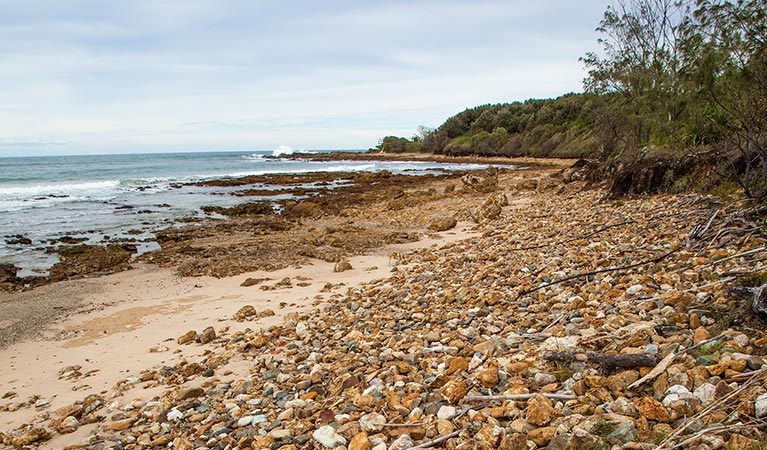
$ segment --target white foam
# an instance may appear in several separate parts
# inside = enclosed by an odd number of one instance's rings
[[[289,146],[284,145],[280,145],[277,149],[273,150],[272,155],[272,156],[276,157],[280,157],[280,156],[293,154],[293,149]]]

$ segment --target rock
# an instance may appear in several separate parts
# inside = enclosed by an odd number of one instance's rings
[[[530,440],[540,447],[546,446],[552,439],[556,433],[556,427],[543,427],[530,431],[527,436]]]
[[[441,232],[446,231],[453,228],[457,225],[457,220],[453,217],[439,217],[441,218],[436,218],[431,221],[428,227],[429,231]]]
[[[196,331],[195,330],[191,330],[189,331],[183,335],[177,338],[177,344],[182,345],[197,341],[198,337],[198,335]]]
[[[354,437],[349,444],[348,450],[372,450],[372,445],[368,437],[368,433],[362,432],[354,436]]]
[[[214,329],[211,325],[203,330],[202,334],[198,337],[198,341],[202,344],[206,344],[212,341],[217,337]]]
[[[26,430],[19,436],[11,440],[12,445],[18,448],[27,446],[36,442],[45,441],[50,439],[50,435],[46,430],[39,428],[32,427],[32,428]]]
[[[408,434],[404,434],[395,440],[394,440],[388,448],[388,450],[407,450],[415,446],[412,440]]]
[[[347,441],[344,437],[336,433],[335,429],[328,424],[317,429],[312,433],[312,437],[320,444],[324,447],[332,449],[333,448],[346,445]]]
[[[346,271],[354,269],[349,261],[344,259],[339,261],[335,264],[334,269],[333,271],[337,273]]]
[[[455,407],[444,405],[446,406],[441,406],[437,413],[437,418],[440,419],[450,419],[457,415],[457,411]]]
[[[694,330],[693,338],[693,342],[694,344],[698,344],[709,339],[710,336],[707,330],[702,326],[700,326]]]
[[[68,416],[64,418],[56,429],[60,434],[66,434],[71,433],[77,430],[80,425],[78,419],[72,416]]]
[[[518,433],[514,433],[506,436],[501,440],[499,447],[500,450],[528,450],[527,442],[527,438],[525,434]]]
[[[244,427],[252,425],[253,420],[253,416],[248,415],[240,418],[237,422],[237,426],[240,427]]]
[[[715,386],[710,383],[704,383],[699,386],[693,391],[693,395],[700,400],[701,403],[705,406],[714,400],[715,392]]]
[[[528,400],[527,408],[525,410],[525,419],[530,423],[539,426],[543,426],[549,423],[557,414],[555,409],[551,406],[551,402],[546,398],[541,395],[535,395],[532,399]]]
[[[296,325],[295,329],[296,335],[297,335],[299,339],[305,339],[308,335],[309,337],[309,332],[306,323],[302,322],[298,322]]]
[[[359,422],[360,429],[368,433],[377,433],[383,430],[383,424],[387,423],[387,419],[383,415],[376,413],[370,413],[364,415],[360,417]]]
[[[251,305],[246,305],[241,308],[235,313],[234,318],[238,320],[245,320],[257,314],[256,308]]]
[[[665,407],[659,402],[651,397],[642,397],[634,400],[635,405],[639,411],[640,415],[650,420],[666,423],[670,422],[670,417]]]
[[[441,391],[446,400],[453,404],[457,404],[468,392],[469,389],[467,384],[461,380],[449,380],[441,389]]]
[[[120,420],[114,421],[106,428],[113,431],[120,431],[125,430],[129,428],[136,422],[136,418],[127,418]]]
[[[761,394],[756,400],[754,404],[755,416],[758,418],[762,418],[767,417],[767,394]]]
[[[203,388],[199,387],[192,387],[184,389],[180,390],[176,397],[178,401],[181,401],[192,398],[196,398],[204,395],[205,392]]]
[[[494,367],[488,367],[480,371],[478,375],[478,379],[485,388],[489,388],[493,387],[498,383],[499,379],[498,370]]]

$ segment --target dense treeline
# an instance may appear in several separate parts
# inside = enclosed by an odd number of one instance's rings
[[[618,167],[659,154],[667,160],[686,161],[684,167],[695,167],[689,161],[691,157],[720,175],[737,182],[747,195],[761,201],[767,200],[767,3],[763,0],[617,0],[606,11],[599,27],[601,52],[587,54],[581,59],[590,73],[584,83],[585,93],[565,95],[559,98],[480,106],[463,111],[433,130],[422,129],[411,139],[389,137],[382,139],[378,149],[385,151],[422,151],[454,155],[562,156],[595,158],[602,161],[604,167]]]

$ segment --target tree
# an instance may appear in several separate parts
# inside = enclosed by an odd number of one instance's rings
[[[683,96],[680,74],[680,28],[689,9],[689,1],[671,0],[619,0],[607,9],[597,30],[605,36],[597,40],[602,45],[604,56],[591,52],[581,59],[589,70],[589,76],[584,82],[587,91],[598,95],[616,94],[610,106],[617,106],[615,113],[622,115],[624,119],[618,135],[610,139],[620,143],[623,148],[630,148],[665,140],[674,133],[674,128],[684,111]]]
[[[695,94],[700,103],[699,114],[703,122],[702,128],[707,134],[704,139],[710,142],[717,158],[726,169],[726,174],[740,184],[746,195],[759,201],[767,201],[767,6],[763,0],[714,1],[698,0],[696,10],[684,25],[684,40],[685,68],[690,84],[697,87]]]

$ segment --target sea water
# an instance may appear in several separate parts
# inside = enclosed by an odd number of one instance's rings
[[[369,161],[337,161],[325,162],[279,157],[286,152],[282,149],[276,151],[100,155],[78,156],[11,157],[0,158],[0,263],[9,263],[21,268],[19,276],[44,275],[57,260],[56,253],[47,250],[54,246],[55,240],[69,236],[92,243],[132,240],[139,244],[139,253],[158,248],[153,239],[153,231],[173,225],[179,217],[202,216],[200,208],[206,205],[230,206],[247,201],[259,200],[255,197],[243,198],[228,194],[243,187],[202,187],[193,183],[212,179],[282,173],[388,171],[395,173],[422,174],[437,170],[456,170],[481,169],[487,166],[472,164],[449,164],[429,162]],[[18,241],[17,235],[30,240],[31,244]],[[274,201],[282,197],[267,197]]]

